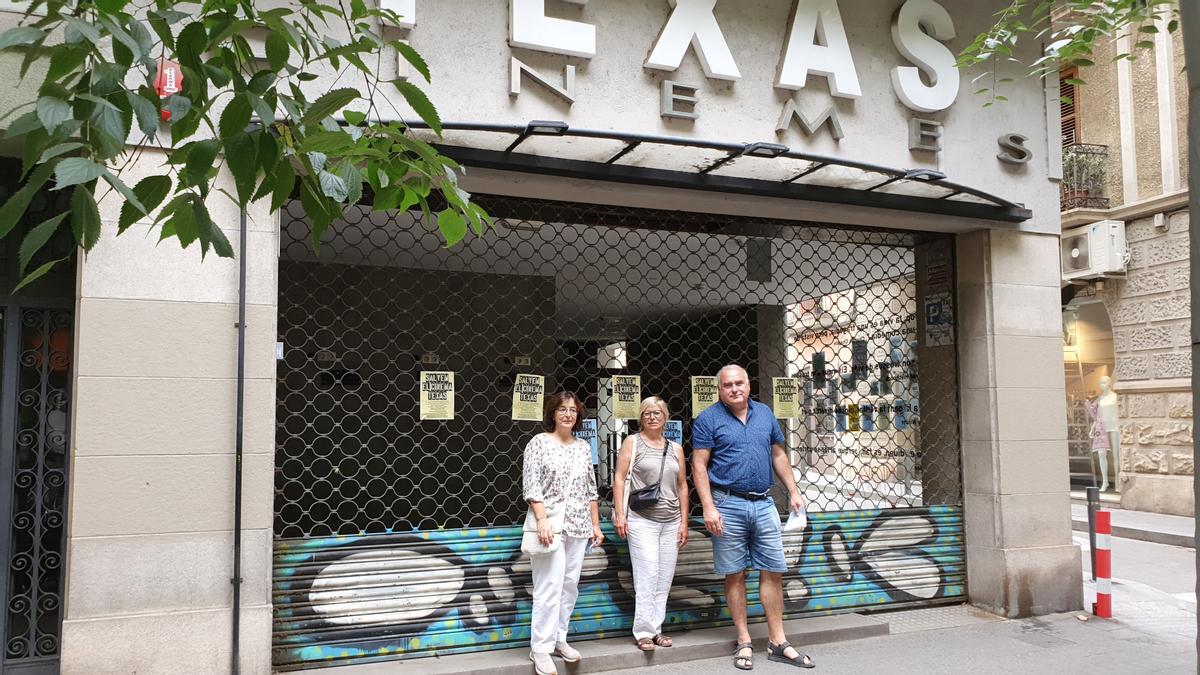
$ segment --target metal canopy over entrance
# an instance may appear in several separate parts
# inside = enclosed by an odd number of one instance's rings
[[[277,376],[273,657],[277,670],[523,646],[529,642],[530,562],[520,552],[522,449],[540,425],[511,417],[515,375],[543,374],[547,389],[578,391],[597,432],[597,473],[603,503],[610,500],[615,451],[635,423],[616,417],[611,384],[614,375],[640,375],[642,394],[665,397],[685,449],[691,451],[691,376],[713,375],[725,363],[739,362],[751,373],[754,397],[773,405],[773,378],[793,378],[796,411],[780,420],[797,480],[811,507],[809,529],[786,535],[785,615],[792,616],[963,601],[966,586],[953,299],[953,238],[944,235],[846,228],[813,223],[474,195],[496,220],[496,228],[447,249],[433,221],[419,212],[374,212],[359,206],[327,231],[316,253],[309,249],[310,225],[297,203],[283,216],[279,270],[279,335],[284,351]],[[582,638],[628,634],[634,609],[628,550],[606,521],[609,542],[585,559],[572,635]],[[667,630],[728,624],[730,618],[694,496],[689,542],[681,553],[668,605]],[[442,421],[420,419],[420,371],[454,372],[454,419]],[[750,575],[751,617],[761,621],[756,575]]]
[[[409,123],[415,133],[461,163],[477,167],[506,169],[568,177],[598,179],[662,187],[699,189],[869,207],[1017,223],[1031,218],[1031,212],[1020,204],[950,180],[943,173],[929,169],[901,169],[793,150],[785,145],[767,142],[735,143],[601,130],[573,128],[561,121],[536,120],[524,125],[464,122],[445,122],[440,139],[420,123]]]

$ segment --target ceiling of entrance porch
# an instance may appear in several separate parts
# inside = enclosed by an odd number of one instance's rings
[[[826,235],[806,240],[771,238],[771,279],[766,282],[747,281],[745,242],[750,238],[741,234],[680,232],[498,218],[496,228],[478,236],[470,235],[454,248],[446,248],[434,222],[427,222],[419,212],[374,212],[362,206],[349,210],[347,219],[332,224],[315,255],[306,245],[308,226],[299,203],[293,201],[284,220],[284,241],[292,242],[280,255],[291,260],[481,274],[549,277],[555,280],[555,323],[559,339],[595,339],[619,337],[628,326],[649,316],[671,321],[752,305],[784,306],[910,274],[914,266],[912,250],[904,247],[833,241]]]

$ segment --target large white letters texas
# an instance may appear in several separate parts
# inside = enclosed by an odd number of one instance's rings
[[[779,68],[776,86],[785,89],[804,89],[809,72],[827,77],[831,95],[848,98],[861,97],[861,90],[841,17],[836,0],[796,0],[791,24],[783,51],[783,60]]]
[[[908,0],[898,11],[891,29],[893,40],[898,50],[915,66],[899,66],[892,69],[892,81],[897,95],[908,108],[923,112],[941,111],[953,104],[958,94],[960,78],[953,53],[940,42],[955,38],[955,31],[949,12],[933,0]],[[926,85],[921,79],[919,71],[923,71],[930,84]]]
[[[661,70],[674,71],[679,67],[689,46],[693,46],[707,77],[726,80],[736,80],[740,78],[740,73],[714,14],[714,10],[717,0],[668,0],[674,9],[660,33],[644,67]]]

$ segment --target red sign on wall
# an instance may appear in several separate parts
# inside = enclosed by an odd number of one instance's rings
[[[164,98],[182,91],[184,77],[180,65],[176,62],[162,58],[158,59],[157,75],[154,82],[154,88],[160,98]],[[161,113],[164,121],[170,120],[170,112],[164,109]]]

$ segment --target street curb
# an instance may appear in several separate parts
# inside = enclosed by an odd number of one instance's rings
[[[1111,528],[1113,537],[1117,537],[1187,548],[1195,548],[1195,542],[1194,537],[1181,534],[1147,530],[1118,526],[1114,524]],[[1088,523],[1086,519],[1082,520],[1072,519],[1072,530],[1082,532],[1088,532]]]
[[[578,664],[566,664],[559,658],[554,659],[559,674],[593,673],[709,659],[726,656],[732,658],[735,634],[733,627],[723,627],[669,633],[675,645],[670,648],[659,648],[652,652],[640,652],[631,636],[571,643],[583,654]],[[520,648],[387,662],[300,671],[325,675],[371,675],[375,673],[437,675],[530,675],[533,671],[528,648]],[[807,649],[810,645],[890,635],[889,623],[876,617],[859,614],[842,614],[784,621],[784,627],[790,642],[811,655],[820,664],[820,650]],[[766,661],[767,627],[763,622],[749,625],[755,648],[755,661]]]

